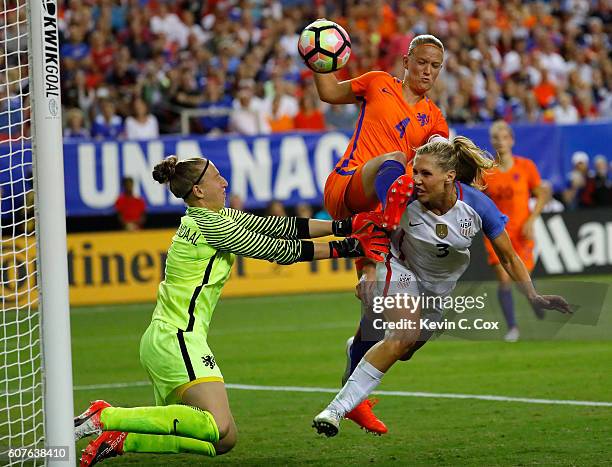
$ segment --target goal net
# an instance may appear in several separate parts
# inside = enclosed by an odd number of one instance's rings
[[[36,246],[34,212],[33,176],[30,124],[30,107],[28,75],[28,30],[25,1],[0,0],[0,103],[0,180],[1,202],[0,221],[2,238],[0,244],[0,290],[2,309],[0,316],[0,422],[0,464],[14,465],[18,462],[10,448],[44,448],[42,369],[40,338],[40,318],[36,274]]]
[[[55,73],[55,87],[59,89],[59,65],[56,70],[44,65],[44,59],[55,49],[53,62],[59,62],[59,46],[57,38],[57,0],[0,0],[0,300],[2,308],[0,312],[0,465],[60,465],[64,459],[50,460],[42,451],[51,447],[64,447],[74,466],[74,445],[72,439],[72,391],[66,269],[65,234],[65,219],[59,90],[52,99],[45,99],[44,84],[51,72]]]

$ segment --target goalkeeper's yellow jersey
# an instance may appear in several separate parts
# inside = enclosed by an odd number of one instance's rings
[[[297,239],[297,217],[260,217],[229,208],[216,212],[204,208],[188,207],[169,249],[165,269],[165,277],[158,287],[157,302],[152,319],[166,322],[185,332],[195,332],[207,334],[212,316],[223,287],[229,277],[235,254],[272,261],[282,264],[290,264],[299,260],[302,252],[302,242]]]

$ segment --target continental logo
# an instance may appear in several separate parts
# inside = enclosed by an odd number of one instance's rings
[[[171,229],[131,233],[116,232],[110,233],[74,234],[68,235],[68,253],[67,260],[71,305],[83,305],[155,301],[159,282],[163,280],[168,247],[176,230]],[[237,257],[231,277],[223,291],[224,297],[239,296],[258,296],[288,293],[305,293],[354,289],[356,277],[352,260],[343,259],[282,266],[265,261]],[[36,249],[34,239],[29,239],[27,244],[10,240],[3,241],[1,278],[5,298],[21,304],[32,303],[36,292]],[[183,232],[188,241],[192,234]]]
[[[158,282],[163,280],[163,273],[168,252],[164,251],[140,250],[132,252],[126,252],[118,250],[112,251],[97,251],[92,242],[84,242],[77,245],[70,245],[68,251],[68,274],[70,286],[121,285],[139,283]]]

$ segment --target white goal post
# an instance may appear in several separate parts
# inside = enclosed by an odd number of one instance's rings
[[[73,430],[73,399],[69,308],[61,112],[57,0],[0,0],[0,86],[0,187],[2,198],[0,255],[2,304],[0,322],[0,465],[75,465],[76,457]]]

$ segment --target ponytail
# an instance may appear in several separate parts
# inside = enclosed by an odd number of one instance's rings
[[[450,141],[440,140],[436,140],[418,148],[416,155],[430,154],[434,156],[439,167],[446,171],[454,170],[456,173],[456,180],[474,187],[480,190],[485,189],[484,178],[485,171],[494,167],[496,164],[491,155],[477,146],[468,138],[461,136],[457,136]]]

